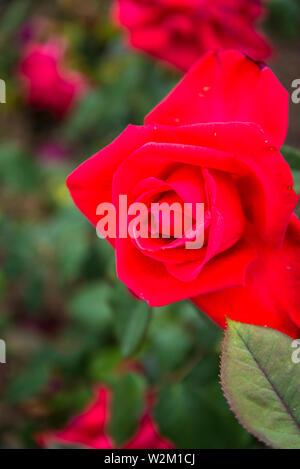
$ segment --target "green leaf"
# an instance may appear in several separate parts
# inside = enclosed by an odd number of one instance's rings
[[[7,39],[15,33],[26,16],[31,6],[31,0],[17,0],[19,1],[10,2],[9,6],[3,15],[0,21],[0,26],[1,34],[0,39],[3,38]]]
[[[133,310],[137,304],[137,300],[132,297],[129,293],[127,289],[123,283],[118,280],[114,286],[114,293],[112,299],[112,304],[114,311],[114,327],[116,336],[119,342],[121,342],[124,330],[128,323],[131,314]]]
[[[51,369],[56,362],[59,361],[59,356],[55,350],[46,347],[45,349],[41,350],[37,356],[31,359],[22,373],[16,376],[10,383],[6,391],[4,398],[8,403],[16,403],[29,398],[37,394],[43,390],[50,379],[51,373]]]
[[[95,128],[98,124],[101,119],[101,114],[103,114],[103,107],[102,90],[95,89],[88,94],[79,104],[64,127],[64,136],[66,140],[72,140],[77,139],[83,136],[87,133],[89,133],[91,128]]]
[[[127,357],[133,354],[137,351],[146,335],[149,326],[152,313],[149,307],[145,302],[137,300],[130,294],[125,286],[121,282],[117,282],[114,288],[114,294],[112,300],[112,305],[114,309],[114,314],[115,318],[114,323],[115,334],[120,345],[122,355]]]
[[[286,37],[291,38],[295,36],[299,33],[299,24],[300,8],[298,0],[269,0],[267,3],[269,11],[269,15],[268,22],[272,28],[276,33]]]
[[[96,327],[102,330],[106,329],[111,325],[112,317],[109,301],[111,291],[108,285],[99,283],[95,285],[91,284],[82,288],[74,295],[69,304],[69,310],[72,316],[78,320],[82,325],[93,328]]]
[[[109,382],[114,373],[122,358],[119,348],[113,348],[105,349],[101,348],[97,353],[91,360],[88,367],[88,372],[91,379],[96,382]]]
[[[300,192],[300,170],[292,170],[293,177],[294,181],[294,185],[293,186],[296,193],[299,194]]]
[[[16,378],[8,388],[6,398],[9,403],[16,403],[31,397],[39,393],[46,385],[49,379],[49,371],[45,366],[40,368],[35,368],[31,371],[27,371],[23,374]]]
[[[143,378],[137,374],[129,373],[121,378],[114,387],[114,392],[113,396],[111,420],[110,425],[110,433],[118,446],[126,442],[130,438],[132,437],[137,428],[139,420],[144,409],[144,403],[145,383]]]
[[[187,331],[175,324],[169,323],[162,323],[156,322],[151,334],[149,352],[149,358],[159,369],[161,373],[170,372],[175,370],[179,367],[183,365],[190,353],[192,348],[192,343],[191,338]]]
[[[157,405],[155,409],[155,419],[160,429],[161,433],[172,441],[176,447],[183,449],[235,449],[248,447],[252,437],[238,424],[233,415],[229,410],[221,391],[217,379],[217,368],[214,381],[205,385],[202,380],[197,387],[195,383],[184,381],[172,384],[168,384],[161,389]]]
[[[49,405],[52,413],[58,420],[62,426],[68,418],[74,417],[74,415],[81,414],[84,410],[90,403],[93,398],[93,393],[91,388],[88,384],[78,386],[73,381],[72,388],[65,390],[56,392],[50,400]]]
[[[284,449],[300,449],[300,366],[292,361],[292,347],[293,339],[275,330],[266,328],[229,321],[224,341],[221,368],[221,376],[223,389],[230,406],[240,422],[246,428],[258,438],[272,447]]]
[[[288,146],[284,146],[281,148],[281,152],[284,157],[291,167],[297,170],[300,170],[300,151]]]
[[[10,189],[23,194],[32,192],[38,188],[40,175],[37,166],[32,158],[26,155],[22,149],[13,143],[5,143],[0,146],[0,178],[1,186],[6,186]]]
[[[69,207],[58,212],[45,223],[41,224],[36,230],[35,234],[36,240],[36,246],[40,245],[42,249],[52,252],[52,256],[56,261],[58,265],[58,272],[61,283],[64,284],[74,280],[81,274],[81,269],[88,254],[89,246],[88,238],[90,231],[79,211],[74,207]]]
[[[219,345],[222,339],[222,333],[219,327],[214,323],[203,313],[194,305],[191,302],[185,301],[181,303],[181,316],[185,318],[189,329],[194,331],[196,337],[195,339],[198,345],[201,349],[214,351]]]
[[[121,351],[124,357],[127,357],[134,354],[137,350],[141,344],[145,336],[150,322],[151,314],[151,310],[145,302],[139,302],[132,311],[127,326],[124,331],[121,341]]]
[[[0,300],[4,297],[5,291],[6,281],[4,273],[0,268]]]

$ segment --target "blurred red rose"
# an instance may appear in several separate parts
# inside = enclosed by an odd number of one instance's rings
[[[160,435],[150,415],[150,404],[139,422],[139,427],[135,434],[130,440],[120,447],[117,447],[107,433],[107,428],[109,423],[110,413],[111,393],[107,387],[101,386],[96,390],[93,402],[89,404],[86,410],[80,415],[71,420],[64,429],[40,434],[36,437],[37,443],[46,448],[52,445],[78,445],[93,449],[169,449],[173,448],[172,444]]]
[[[128,30],[129,44],[167,62],[186,72],[202,54],[212,49],[238,49],[256,60],[263,60],[271,55],[271,49],[265,39],[255,28],[257,22],[264,14],[261,0],[117,0],[113,13],[116,22]]]
[[[300,337],[300,224],[293,212],[299,199],[293,189],[293,178],[289,167],[279,151],[286,135],[288,119],[288,94],[268,67],[262,67],[235,50],[217,53],[209,53],[192,68],[182,81],[146,118],[144,126],[130,126],[111,144],[79,166],[68,178],[67,183],[75,204],[95,226],[100,220],[95,211],[101,202],[113,202],[118,211],[119,195],[127,194],[128,206],[133,202],[144,201],[150,207],[152,202],[205,203],[205,245],[200,249],[185,249],[185,239],[121,238],[109,240],[115,248],[118,277],[140,298],[146,300],[150,306],[161,306],[189,298],[223,328],[226,323],[226,316],[233,320],[277,329],[294,337]]]
[[[53,41],[45,44],[35,43],[31,43],[25,50],[19,69],[20,76],[24,85],[24,90],[25,98],[32,107],[38,110],[48,111],[59,118],[64,117],[70,110],[76,99],[80,97],[85,90],[87,85],[84,77],[79,72],[65,68],[63,61],[63,45]]]

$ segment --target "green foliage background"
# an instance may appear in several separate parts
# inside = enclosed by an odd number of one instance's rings
[[[50,2],[27,0],[1,1],[0,6],[0,77],[7,82],[7,104],[0,106],[0,334],[7,344],[7,364],[0,366],[0,448],[35,448],[34,436],[36,432],[61,426],[85,405],[95,384],[106,383],[113,387],[118,398],[114,400],[110,433],[119,444],[131,437],[143,408],[143,396],[149,387],[156,391],[158,398],[154,414],[161,431],[180,448],[255,448],[261,445],[237,423],[223,396],[219,381],[219,357],[222,332],[188,302],[149,311],[145,305],[136,301],[116,278],[113,252],[105,242],[98,239],[94,230],[73,205],[65,187],[65,178],[77,165],[113,139],[130,123],[141,124],[146,113],[163,98],[179,79],[178,74],[161,64],[123,47],[122,36],[109,21],[109,0],[58,0]],[[58,123],[32,113],[23,100],[15,71],[20,55],[20,29],[33,20],[40,17],[47,18],[49,32],[66,37],[70,44],[67,61],[86,75],[92,85],[89,93],[63,122]],[[49,161],[41,158],[40,147],[46,141],[54,141],[67,148],[67,158]],[[296,31],[291,13],[280,29],[289,36]],[[272,19],[277,24],[280,1],[273,2]],[[132,371],[130,364],[132,360],[139,362],[144,376]],[[294,134],[290,138],[290,143],[297,144]],[[288,39],[279,40],[284,48]]]

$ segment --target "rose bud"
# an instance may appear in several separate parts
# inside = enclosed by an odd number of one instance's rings
[[[66,68],[63,62],[63,49],[61,44],[55,41],[42,44],[33,42],[26,48],[21,62],[19,68],[19,75],[23,83],[23,91],[25,99],[35,110],[42,111],[46,111],[58,118],[62,118],[69,112],[76,100],[80,98],[88,86],[85,79],[79,72]]]

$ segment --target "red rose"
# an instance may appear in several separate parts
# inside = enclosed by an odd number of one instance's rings
[[[264,13],[261,0],[124,0],[117,0],[113,13],[116,22],[128,30],[128,37],[130,45],[146,52],[173,65],[183,71],[187,71],[204,52],[213,49],[236,49],[240,50],[256,60],[263,60],[271,55],[271,49],[264,38],[254,29],[257,21]]]
[[[96,390],[93,402],[89,404],[86,410],[80,415],[71,420],[64,429],[52,432],[48,432],[40,434],[36,437],[37,443],[46,448],[52,445],[78,445],[93,449],[169,449],[173,448],[170,442],[160,436],[156,427],[150,415],[150,405],[142,417],[136,434],[126,443],[120,447],[117,447],[107,433],[107,428],[109,423],[110,411],[111,393],[107,387],[101,386]]]
[[[19,72],[24,85],[24,91],[26,99],[30,105],[38,110],[47,111],[60,118],[67,114],[76,99],[80,97],[87,86],[84,77],[76,71],[66,69],[63,63],[62,45],[55,42],[48,42],[47,44],[33,43],[27,48],[21,63]]]
[[[80,166],[69,176],[67,183],[75,204],[94,225],[100,220],[95,211],[101,202],[114,202],[118,213],[118,197],[126,193],[129,204],[142,200],[149,205],[154,201],[205,203],[205,243],[201,249],[185,250],[183,239],[135,239],[118,237],[109,241],[115,246],[118,277],[139,297],[147,301],[150,306],[161,306],[184,299],[190,298],[221,326],[225,328],[225,317],[242,322],[274,328],[295,337],[299,336],[300,320],[300,224],[293,212],[298,200],[293,188],[293,178],[289,167],[279,151],[286,134],[288,119],[288,95],[269,68],[260,66],[239,52],[225,51],[218,54],[210,53],[195,65],[173,92],[146,117],[145,126],[130,126],[112,143]],[[169,227],[160,226],[161,234]]]

